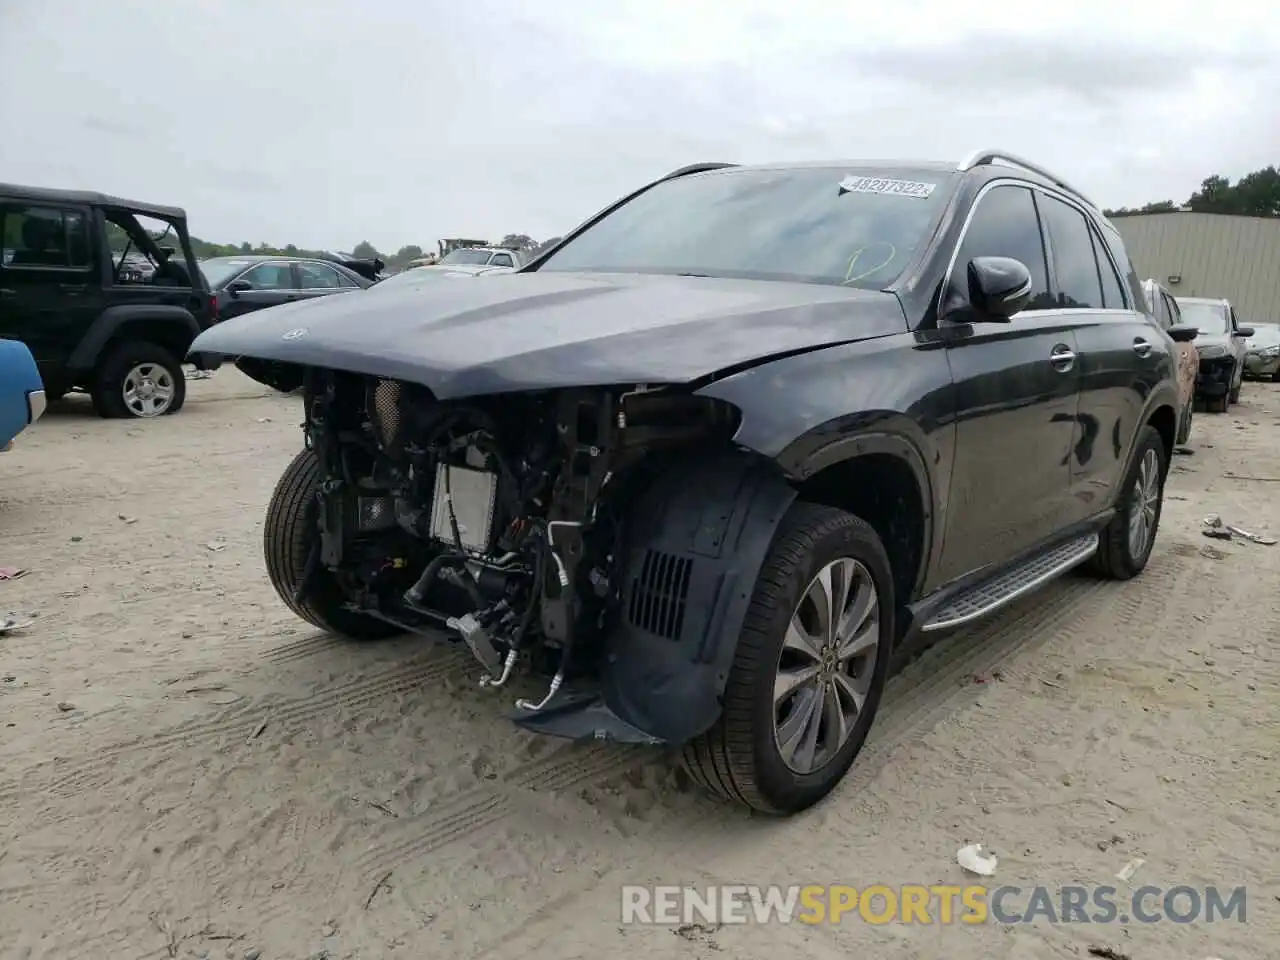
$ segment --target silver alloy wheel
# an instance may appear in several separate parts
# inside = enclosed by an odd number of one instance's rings
[[[172,404],[176,391],[176,387],[173,376],[163,365],[151,362],[143,362],[134,366],[124,378],[122,389],[123,401],[135,417],[152,417],[164,414]]]
[[[1129,524],[1129,540],[1130,558],[1140,560],[1145,554],[1155,527],[1157,510],[1160,502],[1160,464],[1156,450],[1148,448],[1143,456],[1131,498]]]
[[[809,584],[789,622],[775,677],[773,699],[775,744],[785,765],[799,775],[814,773],[832,760],[850,737],[871,686],[877,660],[879,640],[879,598],[873,578],[865,565],[851,558],[840,558],[826,565]]]

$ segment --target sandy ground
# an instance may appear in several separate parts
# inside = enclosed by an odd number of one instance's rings
[[[36,625],[0,641],[0,957],[395,957],[600,957],[623,950],[647,957],[954,959],[1084,957],[1096,946],[1139,960],[1274,958],[1280,937],[1280,724],[1277,720],[1280,548],[1205,539],[1199,522],[1210,511],[1252,529],[1280,531],[1280,484],[1246,477],[1280,478],[1280,386],[1249,384],[1230,415],[1196,417],[1192,455],[1176,458],[1157,550],[1141,580],[1121,586],[1071,576],[984,625],[951,636],[896,678],[856,771],[827,804],[788,822],[759,821],[705,799],[655,753],[535,739],[512,728],[502,715],[518,691],[477,691],[475,667],[456,648],[407,639],[360,647],[321,636],[289,615],[268,586],[260,554],[261,516],[274,481],[299,444],[297,404],[228,371],[195,383],[183,414],[148,424],[97,421],[82,397],[63,401],[0,462],[0,564],[28,568],[26,578],[0,584],[0,608],[35,612]],[[1001,857],[996,883],[1106,885],[1130,858],[1145,859],[1133,883],[1249,885],[1248,923],[1000,927],[752,925],[693,931],[619,926],[619,886],[629,883],[963,883],[955,851],[977,840]]]

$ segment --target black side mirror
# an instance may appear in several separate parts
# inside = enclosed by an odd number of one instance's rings
[[[1251,338],[1255,333],[1255,329],[1252,327],[1243,326],[1238,327],[1234,335],[1243,338]]]
[[[1184,324],[1179,324],[1170,327],[1167,332],[1172,340],[1179,343],[1192,341],[1197,337],[1199,332],[1198,328]]]
[[[240,279],[231,282],[226,288],[228,292],[233,298],[238,297],[239,294],[253,289],[252,284],[246,280]]]
[[[1032,298],[1033,283],[1028,267],[1017,259],[1001,257],[977,257],[967,264],[969,302],[979,318],[999,322],[1008,322],[1012,316],[1025,308]]]

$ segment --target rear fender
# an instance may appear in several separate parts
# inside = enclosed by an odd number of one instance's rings
[[[156,340],[162,345],[172,347],[178,359],[182,359],[191,343],[200,332],[199,324],[191,312],[180,306],[155,304],[132,304],[109,307],[100,314],[72,353],[67,365],[70,370],[83,371],[92,369],[105,348],[126,325],[134,324],[165,328],[165,336],[158,337],[153,333],[141,334],[137,337]]]
[[[733,450],[715,459],[674,468],[649,489],[633,509],[623,569],[622,607],[615,627],[607,634],[601,684],[605,705],[620,719],[658,740],[681,744],[709,729],[720,716],[723,693],[756,580],[781,519],[797,495],[775,464],[754,454]]]

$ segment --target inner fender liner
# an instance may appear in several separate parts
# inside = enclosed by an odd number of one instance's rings
[[[754,454],[732,451],[716,458],[675,468],[650,487],[633,508],[625,558],[620,616],[606,638],[600,681],[605,706],[626,724],[667,743],[682,743],[708,730],[720,716],[721,699],[756,580],[777,527],[797,494],[774,464]]]

